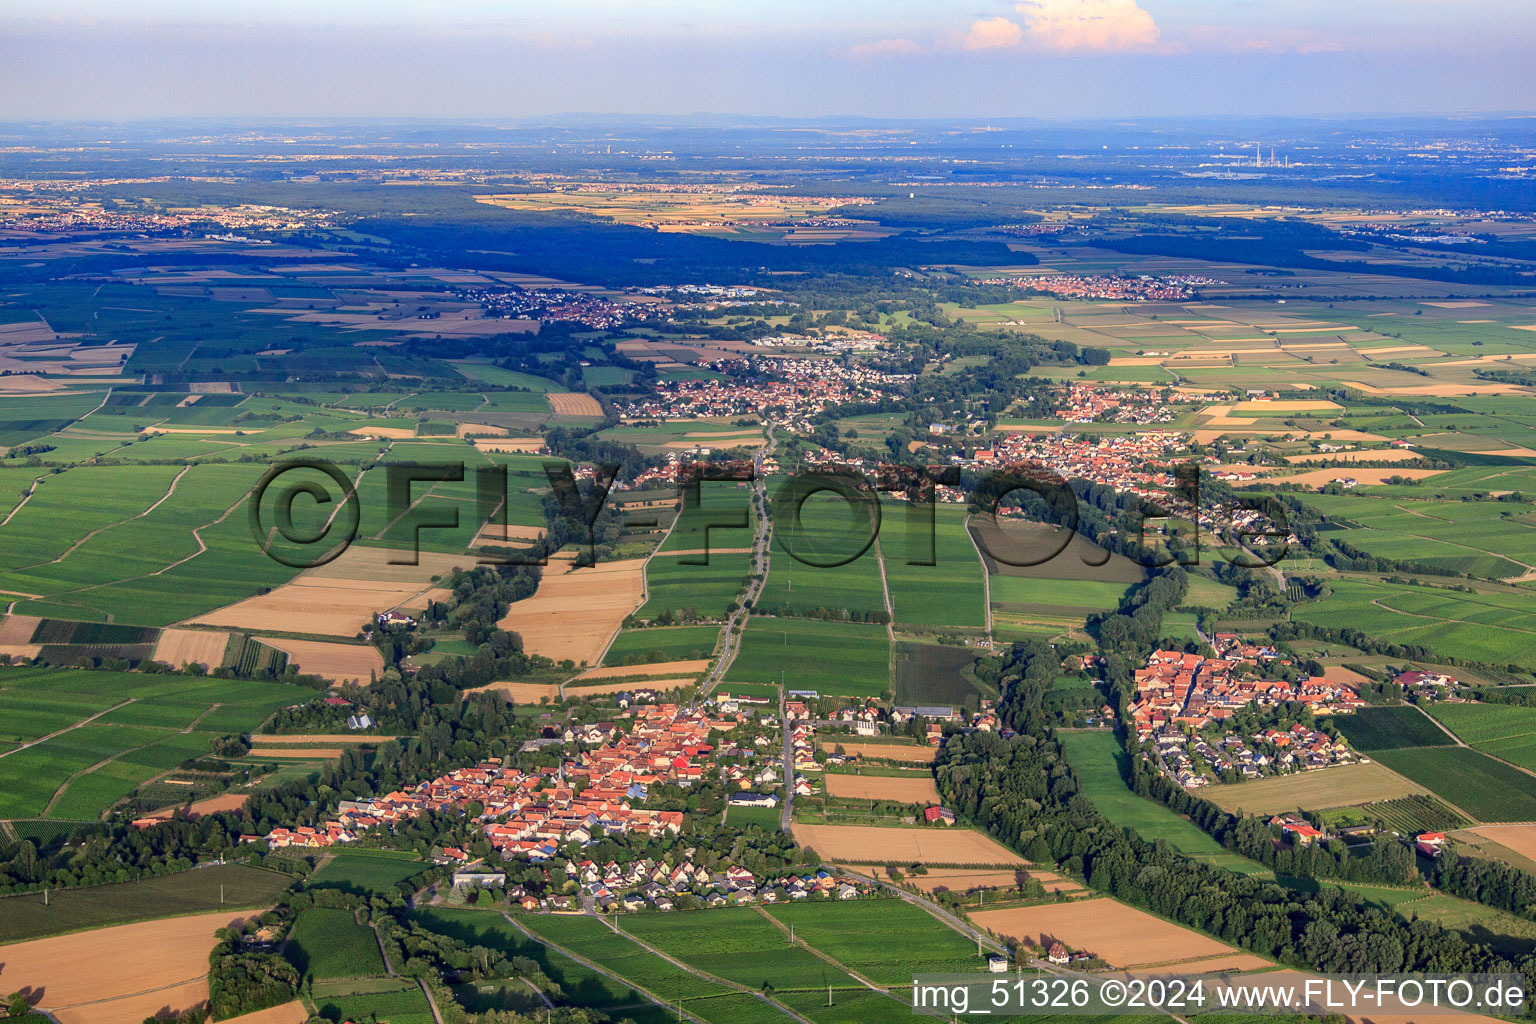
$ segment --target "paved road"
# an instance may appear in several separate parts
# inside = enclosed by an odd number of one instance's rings
[[[781,831],[790,832],[794,795],[794,755],[791,725],[785,713],[786,696],[782,685],[779,689],[779,716],[783,746],[783,768],[784,798],[782,803],[780,823]]]
[[[720,682],[733,663],[740,649],[740,638],[737,634],[737,626],[744,627],[749,614],[747,604],[755,604],[765,584],[769,566],[770,524],[767,515],[756,515],[752,560],[749,573],[757,577],[748,587],[737,610],[731,614],[725,626],[723,646],[714,666],[700,684],[700,693],[707,696]],[[759,470],[753,482],[753,497],[766,503],[766,490]],[[767,430],[767,445],[763,452],[771,451],[773,443],[772,428]]]

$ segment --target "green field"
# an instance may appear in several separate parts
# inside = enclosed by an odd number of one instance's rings
[[[275,710],[299,699],[293,686],[254,681],[99,671],[62,670],[36,667],[6,670],[0,682],[0,740],[29,743],[52,733],[58,734],[0,758],[0,818],[48,816],[68,820],[93,819],[144,782],[190,758],[208,754],[211,741],[221,733],[252,731]]]
[[[730,908],[726,909],[633,916],[622,921],[622,929],[663,952],[709,974],[759,990],[770,985],[774,990],[824,989],[828,986],[849,987],[857,983],[846,974],[804,949],[790,945],[788,935],[752,908]]]
[[[1322,600],[1295,605],[1292,618],[1324,626],[1349,625],[1385,642],[1426,646],[1441,655],[1479,661],[1533,666],[1531,634],[1536,633],[1536,613],[1527,595],[1512,593],[1462,593],[1436,588],[1349,580],[1330,580],[1331,593]]]
[[[293,882],[292,876],[231,863],[111,885],[51,891],[45,906],[42,892],[0,897],[0,942],[12,942],[75,931],[146,920],[238,908],[266,907]]]
[[[546,974],[560,986],[564,1003],[606,1012],[615,1020],[631,1018],[639,1024],[662,1024],[667,1018],[658,1015],[666,1012],[629,985],[614,980],[526,936],[498,913],[433,907],[415,911],[414,918],[427,927],[473,945],[481,945],[498,950],[509,956],[523,956],[535,960]]]
[[[1437,746],[1381,750],[1371,755],[1388,767],[1422,785],[1447,802],[1483,822],[1522,822],[1536,820],[1536,778],[1472,749],[1454,746]]]
[[[880,560],[873,540],[884,528],[884,522],[871,520],[873,506],[858,508],[827,491],[815,493],[800,504],[798,522],[793,517],[792,503],[777,492],[783,481],[770,482],[769,493],[774,496],[774,529],[769,574],[756,606],[764,614],[804,615],[821,612],[858,621],[869,621],[887,611],[880,575]]]
[[[1351,715],[1337,716],[1332,720],[1350,743],[1358,749],[1371,752],[1402,748],[1453,745],[1454,741],[1418,708],[1406,705],[1364,708]]]
[[[1217,865],[1244,873],[1264,870],[1256,864],[1225,850],[1210,836],[1192,823],[1160,804],[1134,794],[1125,784],[1121,766],[1126,756],[1118,740],[1108,731],[1059,733],[1070,762],[1082,785],[1082,792],[1106,818],[1121,828],[1133,829],[1142,839],[1151,842],[1161,839],[1182,852]]]
[[[786,904],[765,908],[776,920],[794,927],[796,938],[878,984],[899,986],[910,983],[913,974],[975,971],[979,964],[974,944],[923,910],[899,900],[880,899],[830,903],[825,902]]]
[[[713,626],[680,626],[621,631],[614,640],[604,660],[605,665],[641,664],[651,662],[704,659],[711,656],[719,636],[720,628]]]
[[[370,927],[358,923],[352,910],[313,907],[300,913],[289,934],[284,953],[302,972],[315,979],[364,977],[382,974],[386,971],[376,935]]]
[[[889,690],[889,643],[885,627],[803,619],[751,617],[743,634],[740,653],[726,675],[726,682],[784,683],[789,689],[804,689],[846,696],[877,696]]]
[[[738,1021],[771,1021],[781,1024],[786,1019],[782,1013],[763,1002],[684,972],[622,935],[616,935],[603,923],[591,917],[553,915],[524,918],[523,922],[531,932],[594,962],[674,1007],[681,1003],[685,1010],[710,1024],[734,1024]]]
[[[431,865],[418,859],[412,854],[367,850],[340,850],[326,863],[307,878],[305,888],[333,888],[360,894],[386,893],[403,880],[428,869]]]
[[[1373,555],[1423,564],[1448,573],[1463,573],[1493,580],[1520,576],[1529,564],[1536,564],[1536,538],[1527,522],[1509,516],[1509,508],[1498,502],[1404,500],[1390,496],[1318,495],[1304,499],[1332,519],[1349,525],[1344,541]]]
[[[1033,607],[1084,613],[1114,610],[1131,587],[1125,583],[1076,579],[1070,580],[996,575],[992,577],[990,584],[992,601],[995,607],[1007,608],[1026,605]]]
[[[1431,707],[1431,714],[1476,749],[1530,770],[1536,770],[1536,708],[1507,705],[1437,703]]]
[[[318,1014],[328,1020],[341,1021],[386,1021],[390,1024],[434,1024],[434,1017],[426,997],[417,981],[405,979],[389,979],[384,981],[357,983],[316,980],[311,997]]]
[[[979,631],[985,628],[984,568],[965,528],[965,510],[947,505],[937,505],[931,530],[920,514],[921,509],[900,501],[884,506],[879,543],[896,622],[920,629],[958,628]]]
[[[770,830],[776,830],[780,827],[780,808],[733,806],[727,811],[727,823],[737,827],[749,827],[753,826]]]
[[[906,704],[947,704],[976,706],[980,696],[993,696],[993,691],[976,676],[973,667],[984,652],[970,647],[898,641],[893,650],[893,684],[897,701]]]

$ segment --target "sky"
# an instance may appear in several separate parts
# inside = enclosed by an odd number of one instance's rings
[[[48,0],[0,0],[0,120],[197,116],[518,118],[570,112],[637,114],[725,113],[803,117],[861,115],[879,118],[1078,118],[1527,112],[1536,110],[1536,3],[1531,0],[707,0],[308,0]]]

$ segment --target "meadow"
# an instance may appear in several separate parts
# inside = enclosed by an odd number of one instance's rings
[[[306,878],[306,889],[333,888],[359,894],[388,894],[400,882],[431,867],[411,854],[359,849],[337,851],[331,859]]]
[[[753,617],[749,619],[741,640],[741,651],[724,678],[726,682],[784,683],[787,688],[856,697],[881,695],[890,689],[889,670],[890,647],[885,627],[805,619]]]
[[[993,695],[993,690],[976,676],[974,666],[983,653],[974,648],[943,644],[919,643],[900,640],[894,645],[892,660],[893,669],[892,680],[897,701],[904,704],[975,704],[981,697]]]
[[[1515,592],[1466,593],[1425,586],[1410,586],[1353,579],[1329,580],[1330,593],[1321,600],[1295,605],[1292,618],[1324,626],[1346,624],[1385,642],[1424,645],[1441,655],[1495,663],[1529,663],[1532,633],[1536,631],[1536,611],[1532,611],[1528,596]]]
[[[386,1021],[390,1024],[434,1024],[434,1017],[426,997],[417,982],[405,979],[363,983],[329,982],[316,980],[310,997],[320,1017],[336,1021]]]
[[[783,925],[793,926],[796,939],[835,959],[839,964],[881,985],[899,986],[909,984],[914,973],[962,972],[976,969],[978,962],[974,944],[920,908],[897,900],[882,899],[829,903],[824,902],[784,904],[763,909]]]
[[[984,630],[986,623],[984,568],[966,530],[965,509],[947,505],[935,505],[933,524],[925,522],[920,508],[901,501],[885,505],[878,542],[896,623],[911,628],[940,630],[947,629]]]
[[[1536,534],[1528,523],[1514,517],[1508,503],[1490,502],[1403,500],[1392,497],[1315,495],[1303,500],[1331,518],[1351,526],[1342,539],[1373,555],[1423,564],[1450,573],[1463,573],[1494,580],[1517,577],[1536,564]]]
[[[1189,821],[1162,805],[1132,793],[1124,781],[1122,765],[1126,755],[1113,733],[1106,731],[1064,732],[1059,734],[1071,766],[1082,784],[1082,792],[1106,818],[1118,827],[1132,829],[1146,842],[1163,840],[1176,849],[1207,862],[1244,873],[1264,870],[1256,864],[1226,850],[1210,836]]]
[[[719,626],[680,626],[621,631],[612,644],[604,660],[605,665],[617,665],[699,659],[710,657],[719,638]]]
[[[300,913],[291,929],[283,953],[302,972],[315,979],[365,977],[385,973],[384,964],[377,938],[372,929],[358,922],[353,910],[313,907]]]
[[[606,976],[525,935],[499,914],[472,910],[431,907],[415,911],[414,918],[426,927],[473,945],[481,945],[499,950],[509,956],[523,956],[535,960],[544,972],[561,987],[564,1001],[572,1005],[608,1012],[617,1019],[632,1018],[639,1024],[652,1024],[651,1013],[662,1008],[630,986]]]
[[[755,606],[764,614],[806,614],[826,612],[864,622],[887,611],[875,538],[885,528],[882,520],[826,491],[814,493],[798,505],[798,520],[789,492],[775,493],[786,481],[770,482],[769,492],[773,497],[774,522],[769,575]]]
[[[1536,733],[1536,708],[1517,705],[1473,703],[1455,703],[1437,702],[1429,707],[1428,713],[1464,741],[1474,745]]]
[[[0,897],[0,942],[13,942],[140,921],[232,909],[267,906],[294,881],[291,876],[235,863],[195,869],[110,885],[51,891],[45,904],[42,892]]]
[[[1332,721],[1349,742],[1358,749],[1369,752],[1402,748],[1453,745],[1454,741],[1419,709],[1409,704],[1383,707],[1369,707],[1360,709],[1352,715],[1335,717]]]
[[[531,932],[581,957],[593,961],[659,1001],[674,1007],[679,1005],[708,1024],[733,1024],[737,1021],[771,1021],[780,1024],[786,1019],[781,1012],[761,1001],[684,972],[622,935],[615,934],[602,922],[590,917],[552,915],[526,918],[521,921]]]
[[[28,668],[9,670],[0,677],[0,719],[14,726],[4,739],[32,742],[31,746],[6,752],[0,759],[0,818],[47,817],[74,820],[94,819],[142,783],[175,767],[182,761],[209,753],[211,740],[223,733],[252,731],[275,710],[297,700],[292,686],[248,680],[223,680],[190,676]],[[50,739],[33,742],[56,731]]]
[[[1422,785],[1449,804],[1482,822],[1536,821],[1536,788],[1531,775],[1470,748],[1450,746],[1393,749],[1377,751],[1372,755],[1388,767]]]
[[[787,929],[782,930],[751,907],[635,916],[621,922],[622,930],[703,972],[759,990],[769,985],[775,990],[824,989],[828,986],[852,987],[856,981],[806,950],[791,945]]]

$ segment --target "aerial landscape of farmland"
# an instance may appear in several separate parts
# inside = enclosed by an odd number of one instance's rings
[[[1505,1],[1409,16],[1170,0],[1026,0],[965,12],[824,5],[470,5],[161,5],[74,0],[8,27],[0,137],[0,1024],[896,1024],[918,1014],[1044,1021],[1419,1021],[1416,1012],[1306,995],[1325,976],[1476,980],[1482,996],[1446,1020],[1522,1020],[1536,973],[1536,106],[1526,56],[1536,21]],[[1166,996],[1248,983],[1266,988],[1247,1002],[1172,1003]]]

